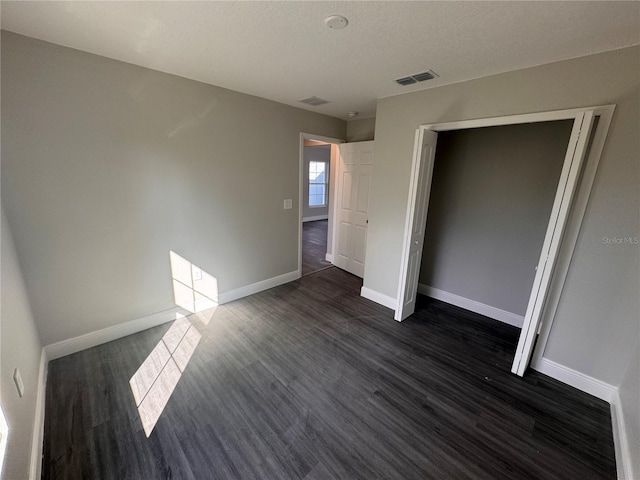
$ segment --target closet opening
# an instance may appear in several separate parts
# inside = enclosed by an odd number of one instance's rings
[[[533,352],[543,352],[567,271],[610,122],[614,105],[581,109],[493,118],[422,126],[417,130],[406,219],[397,306],[395,317],[399,322],[413,313],[418,292],[520,327],[521,331],[512,368],[513,373],[523,376]],[[535,342],[542,326],[545,333]]]

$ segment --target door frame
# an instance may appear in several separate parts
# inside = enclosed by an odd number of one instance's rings
[[[297,277],[302,278],[302,233],[303,225],[304,185],[304,140],[310,140],[325,142],[334,145],[339,145],[347,142],[343,139],[303,132],[300,132],[299,149],[299,181],[298,204],[298,260]],[[331,247],[331,251],[333,252],[334,241],[335,237],[335,215],[333,211],[335,204],[335,180],[333,160],[334,158],[334,148],[332,147],[330,170],[329,187],[328,220],[332,227],[332,235],[327,237],[327,248]],[[332,259],[326,258],[333,263]]]
[[[569,208],[566,226],[560,242],[551,246],[552,254],[556,256],[555,264],[552,269],[547,287],[542,293],[545,297],[538,327],[539,337],[532,356],[532,367],[537,368],[541,363],[567,275],[594,180],[616,105],[590,107],[477,119],[452,122],[420,125],[416,132],[416,142],[414,146],[414,156],[410,180],[410,187],[407,208],[395,316],[396,320],[401,321],[401,293],[405,291],[406,273],[409,259],[408,254],[412,228],[412,211],[416,201],[417,187],[411,188],[417,181],[417,174],[420,170],[422,159],[422,146],[417,140],[422,137],[421,130],[432,130],[438,132],[496,126],[501,126],[561,120],[575,120],[592,111],[594,116],[599,118],[593,134],[593,140],[584,160],[580,181],[577,185],[572,203]],[[529,363],[529,355],[516,369],[514,364],[514,373],[522,375]],[[567,162],[574,157],[568,153],[573,144],[569,141],[568,150],[563,167],[564,172]],[[431,188],[431,177],[426,188]]]

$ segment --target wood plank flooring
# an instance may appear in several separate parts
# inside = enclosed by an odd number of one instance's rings
[[[318,220],[318,221],[303,222],[302,257],[302,275],[307,275],[326,268],[332,265],[325,258],[327,251],[328,220]]]
[[[193,320],[202,337],[149,439],[145,435],[128,381],[168,330],[167,324],[51,362],[48,374],[43,472],[44,479],[298,479],[313,480],[336,479],[613,479],[616,475],[608,404],[533,371],[521,379],[509,373],[518,333],[518,329],[422,296],[415,315],[400,324],[393,320],[392,312],[359,296],[360,279],[333,267],[291,283],[216,308],[207,326]]]

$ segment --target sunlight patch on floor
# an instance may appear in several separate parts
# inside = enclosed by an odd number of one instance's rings
[[[130,385],[146,437],[150,436],[199,343],[202,336],[193,323],[198,322],[205,326],[210,322],[218,303],[217,279],[170,250],[170,259],[175,303],[192,314],[187,317],[176,312],[176,319],[160,341],[154,348],[130,380]]]
[[[138,409],[145,434],[149,437],[154,428],[197,346],[202,336],[187,317],[183,316],[175,321],[130,380],[131,389]]]

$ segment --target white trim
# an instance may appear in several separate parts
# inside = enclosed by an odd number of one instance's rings
[[[514,357],[511,372],[523,376],[529,364],[542,321],[543,309],[551,287],[556,260],[560,251],[562,238],[569,216],[575,193],[578,189],[580,176],[593,123],[594,114],[592,110],[578,114],[575,118],[552,209],[545,235],[525,315],[525,319]]]
[[[46,382],[48,365],[48,361],[46,352],[43,347],[41,353],[39,371],[37,383],[36,401],[35,410],[30,461],[29,480],[37,480],[41,478],[43,443],[45,414]]]
[[[314,140],[327,143],[334,144],[340,144],[347,142],[343,139],[338,138],[319,135],[311,133],[304,132],[300,132],[301,138],[304,142],[305,139],[310,140]]]
[[[631,461],[632,456],[626,430],[622,407],[619,395],[619,391],[616,387],[610,402],[612,425],[618,480],[633,480],[633,467]]]
[[[302,223],[307,222],[321,220],[328,220],[328,214],[324,214],[326,215],[322,215],[303,217],[302,219]]]
[[[634,480],[631,460],[632,456],[626,430],[622,406],[620,400],[618,388],[577,371],[542,357],[539,361],[532,363],[531,368],[537,371],[610,403],[612,428],[618,480]]]
[[[561,249],[558,256],[546,303],[543,311],[539,335],[531,362],[535,363],[542,359],[560,300],[569,269],[571,259],[577,243],[583,218],[585,214],[588,201],[615,108],[615,104],[603,107],[594,108],[595,115],[599,117],[590,151],[582,174],[582,178],[571,209],[571,214],[562,240]]]
[[[422,294],[465,309],[517,327],[522,327],[524,317],[489,305],[451,293],[423,284],[418,284],[418,293]]]
[[[86,334],[51,344],[44,347],[45,354],[49,361],[81,351],[114,340],[172,321],[176,320],[176,313],[184,313],[182,308],[175,306],[165,310],[141,317],[137,319],[119,324]]]
[[[219,294],[219,304],[224,304],[259,292],[299,279],[300,275],[297,270],[261,281]]]
[[[46,380],[47,376],[48,361],[68,355],[135,333],[175,320],[177,313],[184,313],[183,309],[179,307],[174,307],[127,322],[46,346],[42,349],[41,354],[38,379],[29,471],[29,480],[38,480],[41,476],[43,437],[44,433]],[[229,302],[301,278],[296,270],[288,273],[220,294],[219,299],[220,304]]]
[[[418,197],[420,168],[425,168],[421,159],[424,133],[424,129],[418,128],[415,133],[410,182],[409,184],[408,201],[405,217],[404,236],[403,240],[397,296],[397,306],[394,313],[394,319],[400,322],[404,319],[405,311],[405,295],[407,284],[409,281],[407,271],[409,267],[410,253],[410,245],[412,234],[415,208]],[[429,196],[430,194],[431,185],[425,180],[425,188],[429,189]],[[433,163],[429,157],[426,162]],[[431,168],[431,164],[426,167]]]
[[[299,178],[298,201],[298,264],[297,278],[302,277],[302,232],[303,214],[304,198],[303,194],[304,190],[303,182],[304,176],[304,143],[305,139],[322,141],[327,143],[339,145],[346,142],[345,140],[336,138],[323,136],[305,132],[300,132],[299,141]],[[329,179],[329,207],[331,207],[331,202],[333,199],[333,193],[334,189],[331,184],[331,176]],[[328,250],[333,251],[334,238],[328,238]],[[332,164],[329,171],[332,172]],[[335,222],[335,216],[333,221]],[[333,156],[333,148],[332,153]]]
[[[397,305],[397,300],[393,298],[370,289],[366,287],[361,287],[361,296],[370,300],[393,310],[395,310]]]
[[[327,252],[331,257],[331,263],[334,264],[334,253],[337,243],[337,223],[338,219],[337,198],[338,171],[341,160],[341,155],[340,144],[335,144],[331,146],[330,169],[329,197],[327,243]]]
[[[185,310],[179,306],[175,306],[156,313],[141,317],[137,319],[76,337],[45,346],[44,351],[49,361],[65,356],[117,339],[175,320],[176,313],[187,314]],[[226,303],[300,278],[298,270],[274,277],[230,291],[219,294],[219,304]],[[202,305],[209,305],[208,300]]]
[[[530,366],[535,370],[596,397],[610,403],[616,391],[616,387],[565,366],[552,361],[546,358],[542,358],[537,364]]]
[[[593,112],[594,116],[600,117],[589,156],[586,163],[581,181],[571,207],[570,218],[565,230],[561,245],[555,253],[559,254],[553,271],[551,275],[551,280],[545,293],[549,302],[543,309],[539,329],[541,334],[536,344],[532,363],[541,363],[535,361],[541,359],[546,345],[567,274],[573,252],[579,233],[584,214],[613,113],[616,105],[602,105],[598,106],[556,111],[521,114],[499,117],[494,117],[453,122],[420,125],[419,130],[432,130],[437,132],[473,128],[568,119],[575,119],[579,116],[583,116],[585,112]],[[401,272],[406,266],[408,259],[403,255],[399,263]],[[414,180],[416,170],[411,171],[410,186]],[[401,314],[399,305],[396,310],[396,316]],[[405,239],[407,234],[408,224],[405,228]],[[399,282],[405,282],[401,275]],[[524,369],[527,362],[522,362]],[[399,285],[399,290],[404,287]],[[527,355],[531,354],[530,350]]]
[[[333,264],[334,262],[334,258],[333,254],[327,253],[325,255],[325,260]]]
[[[595,111],[597,115],[604,111],[609,110],[613,111],[614,105],[604,105],[606,106],[585,107],[573,109],[554,111],[548,111],[497,117],[491,117],[442,123],[430,124],[424,124],[419,127],[440,132],[454,130],[500,126],[560,120],[573,119],[579,114],[591,111]]]

